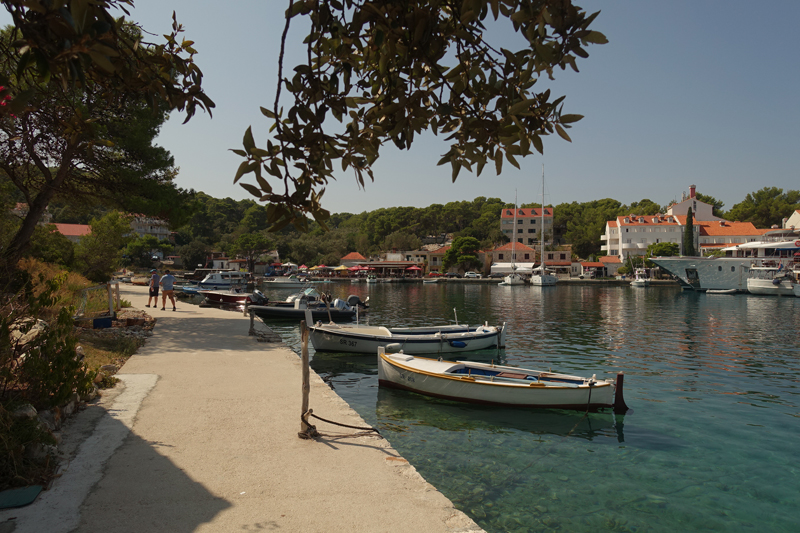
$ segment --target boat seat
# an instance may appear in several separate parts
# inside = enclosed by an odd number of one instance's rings
[[[496,375],[496,377],[501,378],[523,379],[533,378],[533,376],[529,376],[528,374],[520,373],[505,372],[501,372]]]

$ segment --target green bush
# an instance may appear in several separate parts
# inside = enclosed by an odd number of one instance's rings
[[[23,271],[18,271],[11,282],[12,286],[0,298],[0,367],[0,401],[16,400],[30,402],[38,409],[64,405],[74,393],[85,394],[92,390],[94,374],[75,355],[77,340],[73,332],[73,307],[60,307],[56,295],[66,279],[64,275],[48,280],[40,275],[36,287],[31,276]],[[42,324],[38,317],[50,317],[46,324]]]

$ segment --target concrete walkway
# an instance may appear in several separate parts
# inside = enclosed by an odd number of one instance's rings
[[[228,532],[259,531],[315,532],[477,532],[481,529],[424,479],[382,439],[373,437],[300,440],[301,364],[298,356],[282,344],[258,342],[248,334],[249,319],[237,313],[179,303],[177,311],[150,310],[158,320],[153,336],[118,372],[123,382],[102,398],[107,409],[91,423],[62,477],[30,507],[0,512],[0,532]],[[367,424],[312,371],[310,405],[319,416],[347,424],[363,426]],[[123,286],[122,297],[142,309],[147,300],[146,287]],[[352,431],[316,421],[319,431],[329,434]]]

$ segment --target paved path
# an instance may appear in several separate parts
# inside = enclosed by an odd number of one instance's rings
[[[123,382],[102,399],[109,410],[96,418],[64,475],[30,507],[0,512],[0,532],[220,532],[280,531],[289,532],[473,532],[482,531],[423,478],[383,440],[375,437],[298,439],[301,392],[300,358],[282,344],[258,342],[248,334],[249,319],[239,314],[179,303],[177,311],[150,310],[158,320],[153,337],[118,372]],[[367,424],[312,371],[310,405],[320,416],[348,424]],[[147,301],[146,287],[123,286],[122,297],[141,309]],[[324,433],[342,433],[342,429],[319,422],[316,427]]]

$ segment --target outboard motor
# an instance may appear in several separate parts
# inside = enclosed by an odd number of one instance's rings
[[[267,297],[259,290],[257,289],[253,291],[253,295],[256,297],[256,301],[254,303],[258,305],[266,305],[268,302],[268,297]]]
[[[369,296],[366,301],[362,302],[359,297],[360,296],[354,295],[350,295],[347,299],[347,304],[354,308],[357,306],[361,308],[367,308],[368,306],[367,302],[369,301]]]

